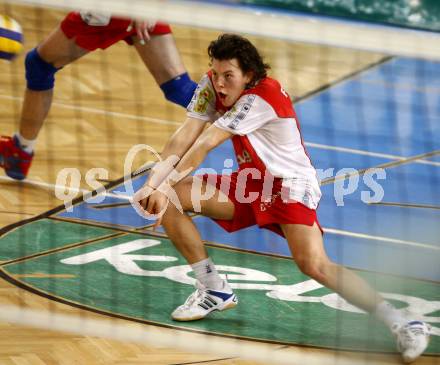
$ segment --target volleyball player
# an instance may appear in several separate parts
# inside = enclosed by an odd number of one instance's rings
[[[428,345],[430,326],[426,323],[408,318],[386,301],[366,282],[355,273],[331,261],[325,251],[322,232],[316,213],[321,194],[316,173],[304,146],[297,118],[291,100],[278,81],[267,76],[268,65],[264,63],[257,49],[245,38],[236,35],[224,34],[210,44],[208,51],[212,68],[202,79],[188,108],[187,120],[168,141],[162,154],[164,162],[157,165],[144,186],[135,196],[135,208],[143,214],[161,215],[155,224],[162,224],[169,238],[191,266],[196,278],[196,290],[171,315],[175,321],[189,321],[201,319],[216,309],[220,311],[235,307],[238,301],[228,282],[220,277],[212,260],[208,255],[197,229],[192,220],[185,212],[196,212],[211,218],[227,231],[231,232],[254,225],[271,230],[286,238],[295,262],[302,272],[332,290],[356,306],[374,315],[385,323],[396,337],[398,348],[405,362],[411,362],[421,355]],[[188,176],[201,164],[208,152],[228,139],[232,139],[239,167],[232,175],[214,175]]]
[[[26,177],[31,164],[38,135],[51,107],[56,74],[64,67],[98,48],[105,49],[122,40],[128,44],[133,45],[137,52],[168,100],[183,107],[187,107],[197,85],[190,78],[184,66],[174,41],[170,26],[166,23],[146,21],[134,21],[130,19],[112,17],[108,14],[102,14],[87,12],[70,12],[58,27],[51,32],[41,43],[27,54],[25,62],[27,86],[23,103],[19,129],[12,137],[0,137],[0,165],[4,168],[7,175],[15,179],[21,180]]]

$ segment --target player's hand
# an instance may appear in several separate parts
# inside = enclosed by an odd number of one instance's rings
[[[149,32],[155,27],[156,23],[156,22],[149,20],[134,20],[130,25],[128,29],[126,29],[130,31],[134,28],[141,44],[145,44],[146,41],[150,40],[150,36]]]
[[[135,193],[132,199],[132,205],[138,214],[147,219],[156,219],[154,226],[154,230],[160,225],[162,221],[162,217],[166,210],[169,202],[168,197],[163,193],[158,190],[154,189],[147,184],[146,184]]]
[[[134,194],[132,200],[132,205],[138,214],[145,218],[151,218],[147,211],[148,202],[149,198],[154,191],[154,189],[147,184],[146,184]]]
[[[154,229],[161,225],[163,215],[168,205],[168,197],[160,191],[156,190],[150,195],[148,200],[146,210],[150,214],[158,216],[154,225]]]

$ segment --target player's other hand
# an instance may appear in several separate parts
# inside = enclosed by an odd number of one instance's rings
[[[145,218],[150,219],[156,218],[156,222],[154,227],[156,228],[160,225],[162,220],[162,216],[166,209],[168,204],[168,199],[166,195],[159,191],[154,189],[146,184],[133,195],[132,204],[134,208],[139,214]]]
[[[151,218],[148,213],[147,210],[148,202],[149,198],[153,192],[155,190],[154,189],[146,184],[133,195],[132,200],[131,202],[133,207],[139,215],[143,216],[145,218]]]

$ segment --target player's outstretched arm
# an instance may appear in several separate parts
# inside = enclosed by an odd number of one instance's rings
[[[146,184],[155,188],[156,188],[166,179],[168,175],[194,143],[202,133],[207,124],[200,120],[192,118],[187,118],[185,122],[174,132],[167,142],[161,154],[161,162],[156,165],[149,177]]]
[[[151,195],[139,202],[141,209],[150,214],[157,214],[165,211],[168,201],[167,197],[170,196],[169,191],[173,191],[173,186],[190,174],[202,163],[209,151],[216,147],[228,139],[232,137],[231,133],[219,128],[212,124],[210,127],[206,129],[188,150],[182,158],[172,170],[167,177],[158,187],[150,185],[145,186]],[[161,225],[162,214],[157,219],[155,226]]]
[[[202,133],[207,124],[206,122],[193,118],[187,118],[183,125],[177,129],[167,142],[161,155],[161,161],[157,163],[151,172],[149,177],[143,187],[137,191],[133,198],[137,206],[141,209],[146,209],[148,203],[148,199],[152,192],[160,186],[164,182],[175,167]]]
[[[225,141],[233,136],[233,134],[225,130],[221,129],[215,125],[212,125],[205,130],[185,154],[175,168],[175,172],[176,179],[171,175],[168,184],[172,187],[182,179],[190,174],[197,169],[197,168],[204,160],[210,151],[221,144]]]

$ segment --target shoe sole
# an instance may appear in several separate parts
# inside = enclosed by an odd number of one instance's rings
[[[26,177],[26,175],[24,175],[21,173],[17,173],[9,170],[5,170],[6,175],[13,179],[18,180],[20,181],[25,179]]]
[[[237,306],[238,303],[236,302],[230,302],[230,303],[224,306],[223,308],[219,309],[216,308],[208,312],[207,314],[195,317],[188,317],[182,318],[172,317],[173,320],[181,322],[194,321],[199,320],[204,318],[211,313],[215,311],[224,311],[230,309],[232,309]]]

